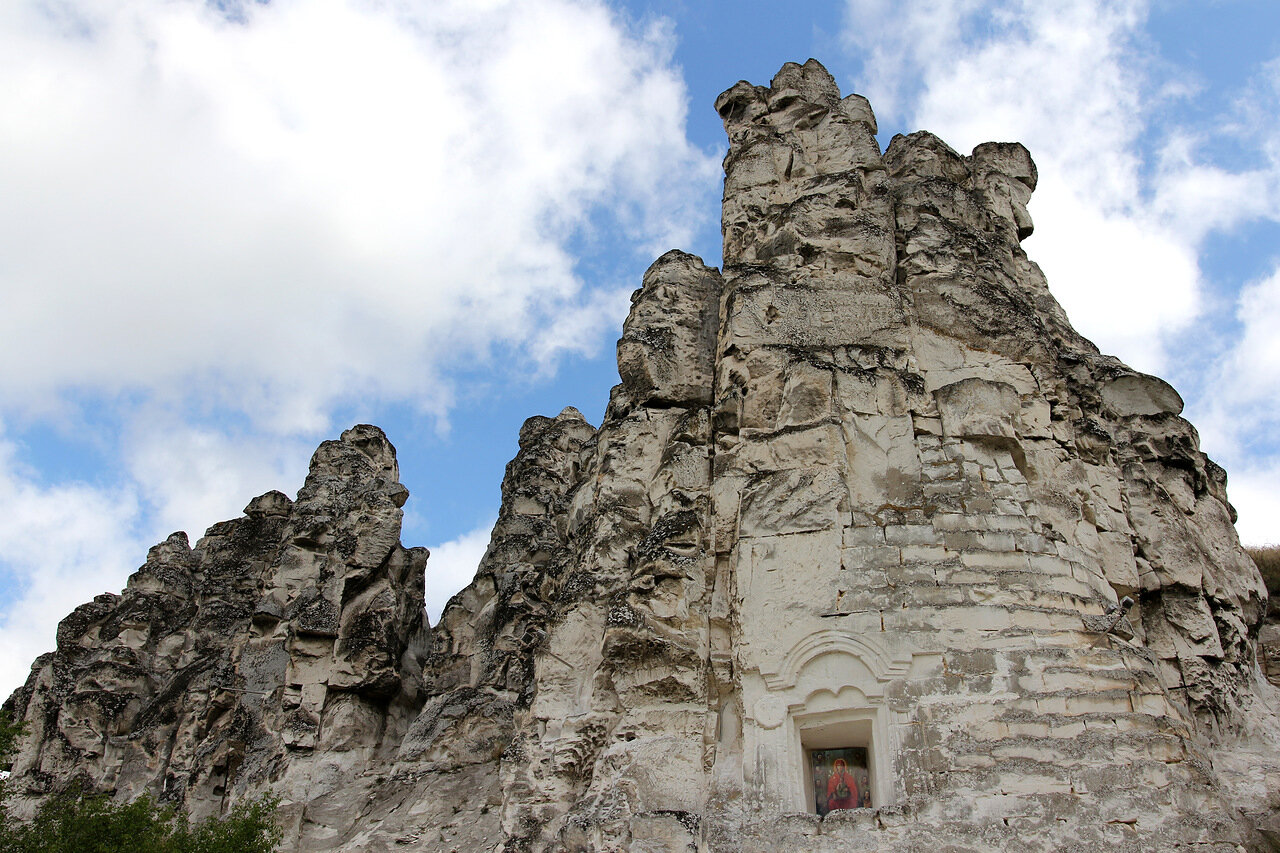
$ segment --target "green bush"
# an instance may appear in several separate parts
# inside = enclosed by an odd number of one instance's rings
[[[88,796],[72,792],[48,799],[29,823],[7,823],[0,831],[0,853],[270,853],[280,838],[280,831],[273,819],[275,801],[263,799],[240,803],[227,816],[191,823],[174,807],[159,805],[146,795],[128,803],[115,802],[104,795]]]
[[[7,825],[0,832],[0,852],[5,853],[269,853],[280,839],[280,832],[273,819],[275,801],[259,800],[238,804],[225,818],[211,818],[192,824],[173,807],[157,805],[148,795],[127,803],[116,802],[103,795],[88,796],[70,793],[53,797],[41,807],[32,822]]]
[[[11,821],[3,808],[4,789],[0,781],[0,853],[270,853],[282,836],[274,818],[276,800],[265,798],[238,803],[227,816],[193,823],[173,806],[160,805],[146,795],[126,804],[114,801],[107,796],[68,791],[47,800],[29,823]],[[22,729],[8,714],[0,713],[0,767],[7,767],[9,755]]]

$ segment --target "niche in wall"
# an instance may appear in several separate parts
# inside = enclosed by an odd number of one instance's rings
[[[807,810],[821,816],[835,810],[868,807],[881,805],[875,793],[877,764],[874,740],[874,712],[867,709],[862,711],[839,711],[796,719],[799,740]]]
[[[892,654],[881,647],[872,636],[826,629],[803,638],[773,667],[761,668],[766,692],[753,706],[760,755],[776,755],[780,765],[771,790],[787,808],[822,815],[832,810],[892,805],[897,795],[893,773],[893,713],[886,704],[886,689],[907,676],[914,660],[910,654]]]

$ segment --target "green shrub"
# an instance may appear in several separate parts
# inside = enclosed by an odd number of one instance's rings
[[[265,798],[238,803],[224,818],[210,818],[193,824],[173,806],[159,805],[147,794],[127,804],[114,801],[107,796],[70,791],[48,798],[29,823],[11,821],[4,809],[4,787],[0,780],[0,853],[271,853],[282,834],[274,819],[276,800]],[[9,767],[9,756],[23,728],[6,713],[0,713],[0,769]]]
[[[67,793],[51,798],[41,807],[32,821],[5,826],[0,831],[0,853],[270,853],[280,838],[280,831],[274,820],[275,801],[264,799],[245,802],[234,807],[227,816],[191,823],[175,807],[159,805],[146,795],[127,803],[116,802],[104,795]]]

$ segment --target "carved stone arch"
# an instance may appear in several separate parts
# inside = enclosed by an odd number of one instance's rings
[[[818,686],[804,694],[797,694],[793,708],[808,710],[826,710],[843,707],[869,707],[872,698],[856,685],[841,685],[832,687]]]
[[[902,714],[887,701],[892,683],[906,679],[918,659],[912,652],[885,649],[878,632],[860,633],[823,628],[799,640],[775,662],[762,665],[760,672],[763,690],[751,707],[761,759],[775,767],[778,800],[791,810],[814,812],[815,806],[811,757],[816,750],[865,748],[874,806],[889,805],[901,796],[894,772]]]
[[[771,691],[787,690],[795,686],[808,663],[822,656],[831,654],[844,655],[854,658],[866,669],[878,685],[906,676],[911,664],[911,654],[892,655],[869,637],[829,629],[810,634],[793,646],[782,659],[775,671],[761,671],[767,687]],[[860,679],[848,681],[847,685],[830,685],[838,689],[843,686],[857,687],[865,692],[868,685]]]

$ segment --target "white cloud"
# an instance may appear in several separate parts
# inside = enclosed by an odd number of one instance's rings
[[[1178,363],[1167,342],[1230,298],[1208,292],[1199,264],[1206,237],[1261,219],[1280,220],[1280,147],[1274,108],[1280,91],[1280,58],[1262,66],[1233,106],[1225,103],[1213,126],[1194,126],[1178,104],[1201,93],[1200,80],[1160,60],[1145,28],[1149,0],[1065,0],[1051,4],[1026,0],[849,0],[846,40],[864,59],[858,85],[885,120],[930,129],[963,153],[986,139],[1024,142],[1039,165],[1040,183],[1029,205],[1038,229],[1024,247],[1043,267],[1053,291],[1081,332],[1141,370],[1211,377],[1204,383],[1211,399],[1189,399],[1189,411],[1202,430],[1205,447],[1227,465],[1243,538],[1257,541],[1276,510],[1275,486],[1280,454],[1273,437],[1279,421],[1280,364],[1276,332],[1280,325],[1280,275],[1246,288],[1239,295],[1240,340],[1215,340],[1220,333],[1209,329],[1200,337],[1220,356],[1217,365]],[[1234,162],[1213,161],[1211,151],[1226,139],[1238,147]],[[1251,161],[1241,168],[1239,150]]]
[[[1229,385],[1231,395],[1241,402],[1270,404],[1273,413],[1280,414],[1280,313],[1280,268],[1276,268],[1268,278],[1250,285],[1241,292],[1238,303],[1238,315],[1243,331],[1231,355]]]
[[[1156,125],[1152,114],[1159,100],[1190,96],[1196,89],[1191,80],[1155,79],[1152,54],[1143,47],[1146,0],[1073,0],[1054,4],[1015,0],[886,3],[850,0],[848,41],[868,51],[865,88],[875,105],[883,92],[890,115],[933,131],[962,152],[988,139],[1022,141],[1039,164],[1041,181],[1030,206],[1038,231],[1026,244],[1027,252],[1043,266],[1054,292],[1082,333],[1141,369],[1157,372],[1166,366],[1165,338],[1195,320],[1203,304],[1198,245],[1208,233],[1258,216],[1275,215],[1275,177],[1258,172],[1231,173],[1198,157],[1201,135],[1193,129]],[[1144,132],[1165,136],[1159,156],[1144,156]]]
[[[195,0],[18,0],[0,5],[0,417],[18,415],[30,429],[74,421],[95,406],[120,433],[94,436],[124,461],[116,486],[49,485],[17,469],[13,444],[0,445],[0,568],[16,576],[21,590],[0,608],[13,667],[51,647],[55,621],[97,592],[118,591],[150,542],[177,528],[197,536],[263,490],[297,486],[313,443],[351,412],[405,404],[443,419],[454,399],[450,372],[490,368],[515,377],[551,370],[561,353],[593,351],[621,321],[626,305],[613,282],[588,282],[576,267],[576,240],[604,244],[621,230],[640,254],[677,245],[712,214],[719,160],[691,147],[684,133],[686,91],[670,53],[675,38],[661,26],[632,30],[600,0],[439,0],[283,0],[218,4]],[[458,574],[476,547],[471,533],[441,547],[430,572],[446,597],[471,579]]]
[[[565,352],[577,352],[585,355],[590,354],[586,346],[594,337],[593,329],[603,327],[621,329],[620,318],[625,318],[630,308],[630,296],[637,286],[633,283],[627,286],[596,290],[581,306],[580,310],[563,314],[550,320],[545,328],[545,332],[530,352],[540,364],[551,365],[558,354]]]
[[[244,5],[236,22],[200,0],[77,0],[55,19],[47,4],[23,1],[0,18],[0,284],[14,296],[0,317],[0,388],[10,406],[46,404],[57,391],[141,391],[176,400],[198,387],[203,400],[246,413],[269,430],[315,432],[326,428],[331,405],[349,397],[410,399],[431,412],[448,407],[447,360],[487,358],[493,345],[549,356],[563,347],[543,330],[548,319],[582,316],[578,331],[593,343],[621,317],[605,317],[576,273],[568,241],[603,207],[644,241],[672,244],[688,235],[701,199],[689,186],[715,190],[716,162],[690,147],[684,135],[685,90],[669,56],[671,36],[661,29],[629,33],[601,3],[569,0],[379,4],[350,0],[290,0]]]
[[[426,607],[430,624],[436,624],[447,601],[471,582],[489,544],[493,522],[490,521],[453,540],[430,548],[431,553],[426,570]]]
[[[1254,483],[1265,481],[1265,471],[1280,475],[1280,448],[1274,440],[1280,433],[1280,321],[1280,270],[1279,266],[1266,278],[1248,285],[1239,294],[1236,305],[1236,316],[1239,332],[1213,369],[1210,395],[1196,408],[1195,421],[1200,426],[1203,443],[1229,468],[1232,501],[1242,507],[1236,487],[1237,475],[1253,478]],[[1280,478],[1272,477],[1272,489],[1280,496]],[[1261,490],[1251,489],[1249,494],[1260,495]]]
[[[127,431],[123,453],[130,478],[151,511],[147,520],[157,542],[175,529],[185,531],[194,545],[212,523],[239,517],[250,499],[274,488],[292,494],[304,481],[313,442],[255,435],[247,437],[237,431],[183,423],[175,415],[152,412]]]
[[[104,592],[119,592],[131,570],[144,560],[146,545],[136,534],[140,500],[131,488],[100,488],[83,482],[45,487],[19,460],[20,449],[0,434],[0,568],[11,591],[0,619],[0,647],[6,651],[0,658],[0,696],[6,697],[24,681],[36,656],[54,649],[56,624],[77,606]]]
[[[1158,169],[1154,183],[1151,209],[1163,220],[1169,223],[1173,232],[1186,237],[1194,244],[1213,231],[1225,231],[1251,219],[1280,216],[1275,206],[1280,197],[1277,186],[1280,181],[1280,170],[1275,166],[1235,172],[1210,164],[1197,161],[1197,151],[1204,141],[1202,137],[1176,131],[1160,153]]]
[[[1248,546],[1272,545],[1280,544],[1280,460],[1274,460],[1270,467],[1236,469],[1230,475],[1228,485],[1229,497],[1238,511],[1237,529],[1242,543]]]
[[[1189,323],[1199,310],[1198,262],[1194,247],[1144,213],[1105,209],[1074,189],[1060,174],[1043,172],[1030,207],[1038,232],[1025,242],[1026,251],[1044,268],[1052,291],[1079,330],[1107,352],[1117,354],[1131,365],[1148,372],[1160,372],[1165,362],[1163,336]]]

